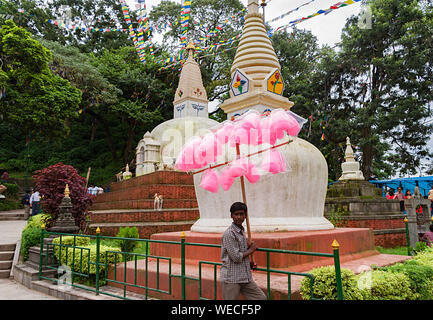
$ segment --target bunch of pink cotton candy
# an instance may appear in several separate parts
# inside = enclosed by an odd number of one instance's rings
[[[261,170],[274,174],[280,173],[286,171],[286,162],[284,157],[279,151],[275,149],[271,149],[264,154],[263,159],[261,165]]]
[[[266,144],[275,145],[278,139],[282,139],[286,133],[291,136],[297,136],[301,128],[297,120],[288,112],[282,109],[272,110],[269,116],[262,117],[258,112],[253,110],[249,111],[236,120],[224,122],[221,127],[214,132],[206,134],[203,138],[195,137],[187,143],[181,151],[176,162],[176,167],[183,171],[190,171],[195,169],[199,169],[209,164],[214,164],[224,148],[223,146],[228,143],[231,147],[235,147],[237,144],[256,145]],[[274,151],[271,156],[274,160],[264,165],[268,170],[266,171],[274,173],[279,170],[275,163],[278,159]],[[231,175],[223,181],[230,182]]]
[[[236,121],[230,137],[229,138],[230,146],[235,146],[236,144],[259,145],[259,138],[261,135],[261,127],[262,117],[255,111],[249,111],[238,120]]]
[[[278,109],[272,111],[269,116],[263,117],[256,111],[249,111],[236,121],[231,129],[231,134],[228,139],[228,141],[233,148],[236,144],[259,145],[265,143],[274,145],[278,139],[282,139],[286,133],[291,136],[297,136],[301,128],[297,120],[290,114],[286,110]]]
[[[214,170],[213,169],[209,169],[205,171],[204,172],[201,178],[200,186],[204,189],[211,192],[216,193],[218,192],[219,188],[219,180],[218,176]]]
[[[186,143],[182,149],[175,163],[175,167],[183,171],[190,171],[195,169],[199,169],[207,164],[205,160],[200,153],[199,150],[202,140],[200,137],[194,137]]]
[[[223,169],[219,177],[219,182],[223,190],[226,191],[231,187],[236,178],[241,176],[245,176],[249,182],[253,184],[258,182],[260,178],[260,174],[258,170],[254,164],[244,158],[240,158],[232,162],[227,168]]]

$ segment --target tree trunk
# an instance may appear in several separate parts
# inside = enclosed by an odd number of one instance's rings
[[[368,180],[372,174],[373,154],[373,146],[370,144],[366,144],[361,148],[362,152],[362,164],[361,169],[365,179]],[[363,128],[362,131],[362,140],[364,140],[368,139],[371,134],[371,128]]]

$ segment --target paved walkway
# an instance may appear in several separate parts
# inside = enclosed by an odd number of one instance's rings
[[[56,298],[33,290],[31,290],[17,282],[13,279],[0,279],[0,300],[60,300]],[[17,242],[21,237],[21,233],[28,222],[25,220],[8,220],[4,221],[0,221],[0,243],[3,244],[17,243]],[[24,212],[24,210],[13,210],[5,213],[8,213]],[[0,212],[1,214],[5,212]]]

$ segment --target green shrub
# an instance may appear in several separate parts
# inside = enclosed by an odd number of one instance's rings
[[[362,273],[356,276],[356,280],[363,296],[363,300],[408,300],[414,298],[414,294],[411,288],[411,283],[409,278],[403,273],[397,273],[378,270],[371,271]]]
[[[433,300],[433,268],[429,266],[420,264],[416,261],[412,260],[408,260],[403,263],[398,263],[394,265],[387,267],[382,268],[379,270],[395,273],[403,273],[409,278],[410,282],[411,290],[414,294],[413,299],[418,300]]]
[[[88,237],[84,237],[76,236],[75,239],[75,246],[77,247],[81,247],[88,246],[90,243],[90,238]],[[74,236],[62,236],[61,239],[61,243],[62,245],[73,246],[74,244]],[[60,250],[60,246],[54,244],[53,248],[55,256],[57,257]],[[60,244],[60,237],[58,237],[53,239],[52,243],[55,244]],[[62,247],[63,251],[65,247]]]
[[[313,289],[313,294],[314,298],[326,300],[338,300],[335,270],[334,266],[326,266],[311,270],[310,272],[313,276],[314,280]],[[355,279],[355,275],[350,269],[341,269],[341,275],[344,300],[362,300],[362,296],[361,292],[358,288]],[[310,279],[305,276],[301,283],[300,293],[303,299],[311,299]]]
[[[41,227],[42,223],[46,223],[51,217],[50,215],[41,213],[37,215],[30,217],[26,226],[23,230],[21,236],[21,253],[23,257],[24,261],[28,260],[29,255],[28,251],[30,247],[40,244],[41,239],[42,231]]]
[[[7,211],[20,209],[23,207],[20,202],[15,201],[8,198],[0,200],[0,211]]]
[[[424,251],[418,253],[412,260],[417,262],[418,264],[423,265],[429,266],[433,268],[433,250],[431,247],[427,247]]]
[[[119,231],[116,236],[116,237],[138,239],[139,237],[138,229],[135,227],[120,227]],[[117,240],[117,243],[121,250],[121,251],[126,252],[133,252],[135,248],[139,245],[139,241],[127,240]]]
[[[425,242],[417,242],[415,247],[415,251],[418,253],[422,252],[423,251],[427,250],[428,246]]]
[[[4,192],[3,195],[5,195],[7,197],[16,198],[14,199],[18,198],[18,196],[19,188],[17,184],[13,183],[3,183],[3,185],[7,188]]]
[[[73,248],[62,247],[61,254],[60,257],[59,250],[55,250],[54,254],[60,265],[68,265],[73,271],[83,273],[89,275],[96,275],[96,244],[89,244],[75,249],[75,255]],[[118,263],[122,261],[122,256],[119,252],[119,248],[111,247],[100,245],[99,259],[100,263],[99,269],[101,273],[105,272],[105,264],[110,265],[116,262]]]

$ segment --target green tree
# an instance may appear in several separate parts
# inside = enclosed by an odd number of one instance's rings
[[[197,0],[192,2],[191,6],[190,21],[187,33],[188,39],[192,40],[198,47],[207,48],[222,41],[232,38],[239,34],[242,27],[243,15],[239,13],[244,7],[239,0],[225,0],[221,1],[205,0]],[[215,47],[211,52],[208,50],[195,56],[200,66],[204,85],[206,89],[209,101],[222,101],[228,97],[230,78],[230,69],[234,58],[236,41],[233,41],[231,44],[219,47]],[[181,5],[171,1],[162,1],[159,5],[153,8],[149,16],[153,24],[161,26],[161,30],[166,31],[163,38],[163,49],[169,52],[175,52],[176,54],[182,49],[180,40],[182,31],[180,22],[181,16]],[[216,34],[210,35],[212,30],[217,30]],[[215,117],[218,119],[222,116],[220,114]],[[167,24],[167,22],[171,22],[171,26]],[[220,30],[216,29],[221,26]],[[217,52],[217,54],[210,54]]]
[[[148,57],[146,64],[142,64],[139,60],[134,47],[126,47],[121,49],[112,51],[106,51],[98,57],[95,57],[95,65],[104,77],[121,92],[116,102],[108,106],[109,112],[114,113],[118,116],[125,133],[123,137],[122,156],[124,163],[128,163],[134,158],[133,145],[137,142],[136,137],[138,133],[141,137],[145,131],[151,130],[158,124],[172,117],[174,111],[168,106],[168,102],[173,100],[174,96],[173,84],[177,77],[177,74],[166,75],[158,72],[158,66]]]
[[[5,121],[11,123],[20,128],[25,132],[35,131],[44,136],[58,137],[68,133],[68,120],[75,117],[81,97],[81,92],[75,88],[66,80],[52,73],[49,67],[51,52],[31,37],[30,33],[24,29],[16,26],[13,21],[8,20],[0,31],[0,57],[1,61],[0,80],[0,87],[4,88],[6,95],[0,102],[0,113]]]
[[[16,23],[25,28],[34,35],[41,37],[47,40],[56,41],[63,45],[73,46],[78,48],[83,52],[98,52],[104,49],[116,49],[131,44],[128,33],[124,31],[103,32],[99,31],[95,31],[88,28],[103,29],[112,28],[127,29],[127,25],[123,18],[120,2],[116,0],[98,0],[94,1],[86,0],[58,0],[54,1],[36,0],[11,0],[10,2],[4,3],[2,7],[4,12],[13,15]],[[49,20],[63,23],[69,27],[60,27],[48,22]],[[23,13],[18,12],[17,9],[23,9]],[[131,13],[135,22],[135,13]],[[75,28],[71,28],[72,24]]]
[[[346,116],[352,137],[360,145],[363,175],[367,178],[373,174],[380,175],[385,166],[400,174],[416,174],[420,165],[421,159],[428,159],[432,156],[426,146],[433,129],[431,124],[427,124],[425,120],[432,114],[429,105],[433,99],[432,67],[433,59],[433,41],[431,35],[433,28],[433,4],[423,1],[373,0],[368,2],[372,13],[372,28],[363,28],[359,26],[360,17],[353,17],[349,19],[343,31],[341,49],[342,66],[340,79],[335,86],[341,102],[341,108],[346,108]]]

